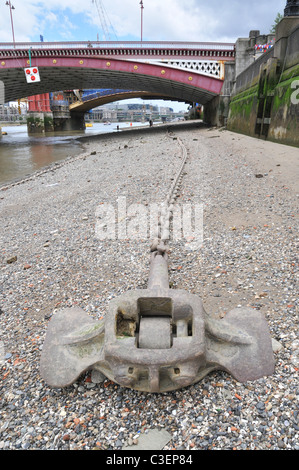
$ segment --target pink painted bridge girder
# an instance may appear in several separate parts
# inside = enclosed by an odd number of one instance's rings
[[[223,81],[218,78],[193,73],[187,70],[174,68],[167,66],[147,63],[135,60],[88,57],[84,56],[80,57],[54,56],[50,57],[37,57],[32,60],[32,66],[39,67],[41,82],[28,85],[25,77],[24,68],[28,67],[28,58],[10,57],[0,60],[0,79],[5,84],[5,102],[38,94],[54,91],[61,91],[74,89],[111,88],[118,88],[135,91],[147,91],[151,93],[163,95],[188,102],[199,102],[203,105],[222,92]]]

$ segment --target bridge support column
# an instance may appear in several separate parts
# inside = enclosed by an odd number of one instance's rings
[[[29,108],[27,119],[27,126],[28,134],[43,134],[49,132],[53,132],[53,115],[51,111],[49,93],[44,94],[32,96],[28,98]]]
[[[28,112],[27,119],[27,127],[28,135],[35,134],[43,134],[45,133],[44,114],[45,113],[39,112],[34,112],[30,111],[32,112]]]
[[[204,121],[207,125],[211,126],[215,126],[219,127],[223,125],[220,121],[220,107],[221,97],[217,96],[204,106]]]
[[[84,113],[70,113],[70,117],[55,117],[54,115],[54,130],[57,132],[82,131],[84,131],[86,127],[85,124],[85,120]]]
[[[230,101],[235,79],[235,64],[229,62],[225,64],[225,78],[222,89],[221,95],[217,96],[204,106],[204,120],[208,125],[220,127],[226,126],[229,112]]]
[[[47,133],[52,132],[54,131],[53,120],[53,114],[49,112],[43,113],[45,112],[34,112],[30,111],[32,112],[28,112],[27,119],[27,129],[28,135],[37,134],[43,134]]]
[[[54,132],[54,122],[53,113],[51,112],[46,112],[48,113],[44,113],[44,122],[45,132],[48,133]]]
[[[216,97],[211,101],[204,106],[204,122],[211,126],[221,127],[226,126],[229,112],[230,96],[225,96],[221,95]]]

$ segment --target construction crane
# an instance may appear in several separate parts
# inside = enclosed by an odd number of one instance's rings
[[[92,4],[96,6],[97,12],[100,20],[101,26],[103,32],[103,36],[105,41],[110,41],[111,39],[109,27],[110,26],[110,28],[113,32],[116,38],[116,40],[118,40],[114,29],[113,26],[110,21],[104,6],[102,0],[92,0]],[[109,22],[109,26],[108,25]]]

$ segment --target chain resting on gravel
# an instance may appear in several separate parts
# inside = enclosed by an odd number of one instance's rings
[[[151,247],[151,252],[157,252],[163,255],[169,251],[169,247],[166,243],[170,240],[170,223],[172,218],[173,212],[174,204],[179,192],[178,187],[181,182],[182,182],[183,174],[182,175],[188,156],[187,149],[180,138],[178,136],[176,139],[181,149],[182,155],[182,162],[170,188],[169,192],[163,205],[161,213],[159,218],[156,237],[152,240]],[[167,132],[167,138],[174,138],[172,133]]]

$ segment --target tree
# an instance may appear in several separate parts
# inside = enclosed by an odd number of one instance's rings
[[[276,30],[277,23],[278,24],[284,17],[281,13],[277,13],[277,15],[273,25],[272,26],[270,32],[271,33],[275,34]]]

